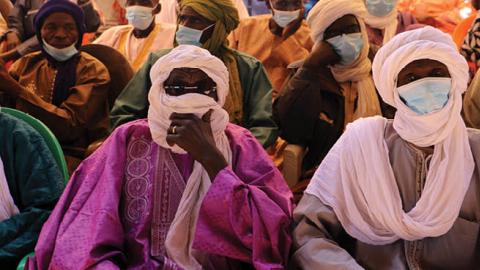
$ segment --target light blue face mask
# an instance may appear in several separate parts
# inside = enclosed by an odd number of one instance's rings
[[[365,4],[368,11],[371,15],[378,17],[383,17],[387,15],[393,11],[396,5],[397,0],[366,0]]]
[[[399,95],[407,106],[413,111],[420,115],[424,115],[441,110],[447,103],[449,99],[449,94],[451,90],[451,84],[452,86],[451,78],[441,77],[428,77],[410,83],[397,88]]]
[[[292,11],[287,11],[277,10],[272,7],[272,11],[273,13],[272,17],[275,22],[281,27],[284,28],[289,24],[294,21],[298,19],[300,15],[300,9]]]
[[[135,29],[144,30],[148,28],[151,24],[152,23],[154,18],[153,13],[154,8],[141,6],[130,6],[126,8],[126,14],[125,16],[129,22],[129,24],[133,26]]]
[[[202,47],[202,42],[201,44],[200,40],[204,32],[205,31],[214,25],[215,24],[213,24],[201,30],[199,30],[184,26],[181,25],[180,24],[175,36],[176,42],[180,45],[194,45],[200,47]]]
[[[344,65],[348,65],[354,62],[359,56],[364,45],[363,38],[361,33],[352,33],[348,34],[345,34],[333,37],[325,41],[331,44],[335,51],[341,58],[340,64]]]
[[[43,41],[43,47],[46,53],[47,53],[56,60],[60,62],[63,62],[69,59],[78,53],[76,46],[77,41],[76,43],[75,41],[71,46],[65,48],[59,49],[54,47],[50,45],[44,40]]]

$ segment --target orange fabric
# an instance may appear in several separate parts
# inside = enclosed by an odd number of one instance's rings
[[[460,16],[460,11],[462,8],[469,7],[473,9],[471,5],[463,0],[401,0],[398,4],[398,9],[401,11],[409,12],[417,19],[419,23],[430,25],[439,29],[447,33],[452,33],[457,25],[462,19]]]
[[[82,44],[82,45],[86,45],[91,43],[95,38],[95,33],[85,33],[83,37]]]
[[[477,14],[475,11],[473,14],[464,20],[459,23],[455,29],[452,35],[452,37],[459,50],[462,45],[466,36],[467,36],[469,30],[475,20]]]

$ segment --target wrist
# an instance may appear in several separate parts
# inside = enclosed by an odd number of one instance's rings
[[[203,155],[201,160],[199,161],[205,169],[209,175],[211,180],[213,181],[217,174],[226,167],[228,166],[228,162],[225,159],[222,153],[215,147],[215,149],[211,151],[208,151]]]

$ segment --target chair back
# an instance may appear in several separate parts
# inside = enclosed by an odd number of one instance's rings
[[[111,79],[110,84],[108,95],[109,107],[112,108],[115,101],[118,96],[121,92],[126,86],[133,76],[134,72],[127,59],[119,52],[111,47],[99,44],[87,44],[89,45],[82,46],[80,50],[89,54],[96,58],[105,65],[109,73]]]
[[[63,151],[57,139],[48,127],[39,120],[30,115],[18,110],[10,108],[5,107],[1,107],[0,110],[1,112],[12,116],[25,122],[34,128],[44,139],[48,147],[52,153],[64,177],[65,183],[68,182],[69,176],[68,169],[64,155]]]

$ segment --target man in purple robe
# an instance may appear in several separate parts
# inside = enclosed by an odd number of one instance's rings
[[[82,163],[74,174],[63,196],[41,232],[34,258],[30,258],[26,269],[266,269],[285,269],[291,245],[290,227],[293,207],[291,193],[282,177],[260,145],[247,129],[228,123],[228,114],[222,109],[228,90],[228,72],[223,62],[202,48],[182,44],[157,61],[150,73],[152,84],[149,94],[150,107],[147,118],[128,123],[116,129],[100,149]]]

